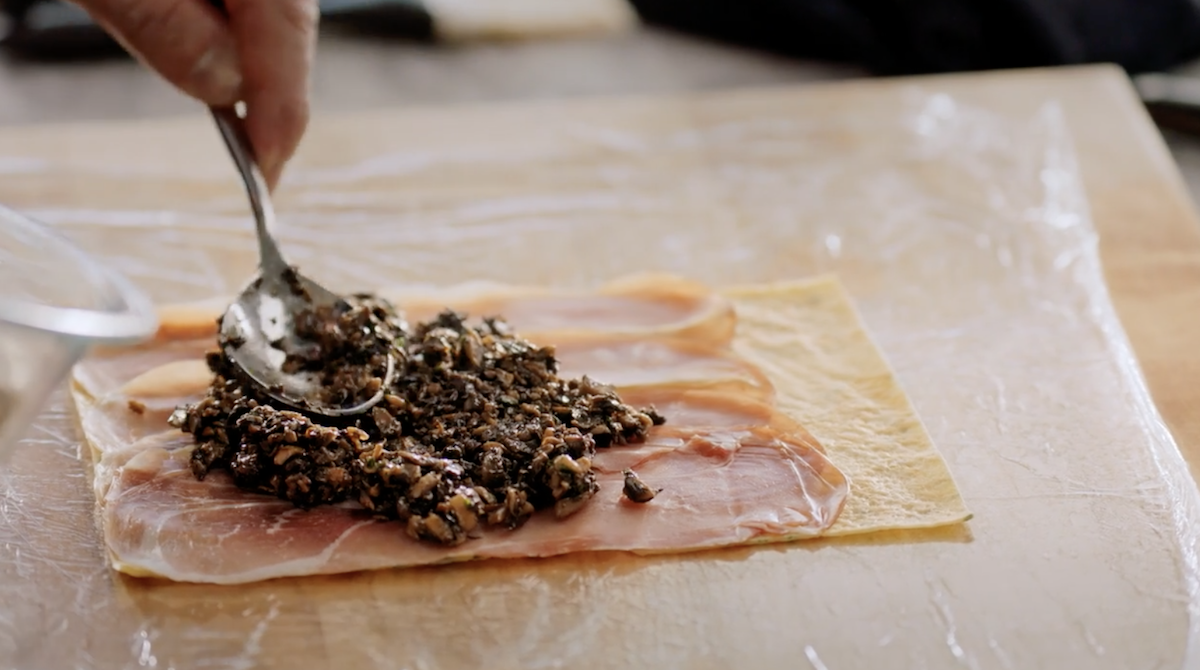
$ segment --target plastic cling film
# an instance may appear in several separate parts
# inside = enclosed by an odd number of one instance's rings
[[[377,668],[538,667],[970,667],[1192,667],[1197,629],[1197,489],[1155,410],[1106,293],[1069,131],[1056,105],[1005,112],[978,108],[938,90],[882,89],[870,107],[829,107],[827,98],[756,92],[659,100],[364,115],[316,124],[278,196],[285,251],[313,277],[337,290],[491,282],[586,287],[632,272],[667,271],[721,286],[838,274],[946,458],[975,517],[966,530],[880,535],[658,557],[595,554],[267,582],[229,588],[134,579],[110,571],[95,520],[89,462],[62,396],[43,414],[0,477],[0,661],[11,667],[243,668],[313,666]],[[234,292],[254,270],[256,249],[235,176],[212,129],[197,119],[126,127],[27,129],[0,134],[1,198],[62,229],[164,301],[198,300]]]

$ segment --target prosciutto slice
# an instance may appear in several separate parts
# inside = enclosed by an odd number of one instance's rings
[[[188,466],[189,448],[186,436],[170,431],[149,436],[130,449],[104,494],[104,529],[115,564],[126,571],[164,576],[179,581],[240,583],[276,577],[335,573],[480,558],[543,557],[578,551],[621,550],[646,553],[677,551],[742,543],[764,535],[811,537],[833,522],[845,494],[846,480],[820,453],[767,429],[701,432],[687,438],[669,437],[669,448],[643,447],[635,464],[644,482],[663,489],[651,503],[638,505],[623,498],[621,468],[601,467],[609,456],[625,459],[619,448],[597,454],[600,492],[577,513],[562,520],[541,512],[517,530],[487,529],[481,537],[452,548],[410,540],[398,523],[373,521],[368,513],[349,505],[301,511],[286,502],[238,490],[224,472],[214,472],[202,482],[194,479]]]
[[[761,399],[769,399],[773,394],[772,384],[758,369],[723,348],[679,339],[588,338],[580,340],[566,340],[555,345],[561,377],[574,378],[585,375],[627,391],[640,388],[669,387],[680,391],[692,389],[726,390]]]
[[[96,489],[106,541],[115,568],[131,574],[160,576],[181,582],[242,583],[278,577],[336,573],[481,558],[543,557],[579,551],[671,552],[819,535],[834,522],[848,493],[848,483],[810,433],[772,407],[770,382],[752,365],[736,357],[714,337],[696,337],[695,322],[664,306],[657,316],[648,307],[634,315],[615,308],[606,318],[589,316],[577,302],[555,315],[557,299],[506,297],[505,313],[530,314],[529,323],[597,324],[597,330],[565,329],[557,347],[564,376],[586,375],[616,385],[626,403],[655,406],[668,420],[643,443],[600,449],[593,461],[601,490],[577,512],[562,520],[542,511],[517,530],[489,528],[464,544],[449,547],[411,540],[399,523],[375,520],[354,502],[302,511],[279,499],[238,490],[224,471],[214,471],[198,482],[190,472],[191,437],[166,426],[166,417],[178,405],[198,399],[210,379],[202,358],[212,339],[163,340],[143,349],[90,357],[75,371],[75,397],[82,425],[96,461]],[[633,467],[648,486],[661,490],[650,503],[634,504],[622,495],[624,469]],[[662,289],[656,299],[664,305],[678,305]],[[613,304],[597,298],[596,308],[607,311]]]
[[[502,316],[519,334],[543,344],[553,343],[573,334],[631,335],[644,338],[663,335],[720,346],[729,344],[733,336],[736,320],[733,308],[729,303],[701,286],[673,277],[644,275],[612,283],[595,292],[557,292],[525,287],[487,287],[432,296],[396,293],[384,295],[402,306],[411,321],[427,320],[448,307],[475,317]],[[159,341],[216,337],[218,319],[228,303],[227,299],[188,304],[164,306],[160,311]]]

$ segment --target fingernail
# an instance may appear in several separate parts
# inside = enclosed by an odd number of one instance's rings
[[[242,83],[239,61],[235,49],[231,43],[220,42],[211,48],[197,60],[192,71],[192,80],[197,89],[197,94],[210,104],[219,105],[229,105],[237,101]]]

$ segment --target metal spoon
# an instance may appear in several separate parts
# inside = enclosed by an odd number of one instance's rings
[[[365,412],[380,401],[394,377],[395,361],[389,353],[384,384],[368,401],[352,407],[327,406],[317,399],[321,387],[319,378],[312,372],[286,373],[281,369],[287,354],[313,348],[317,345],[296,335],[294,316],[302,311],[324,306],[348,309],[348,304],[342,298],[300,274],[287,263],[271,233],[275,217],[265,180],[255,161],[243,120],[234,108],[211,108],[218,128],[244,182],[254,215],[260,251],[260,272],[222,316],[220,330],[225,355],[269,396],[298,410],[328,416],[346,416]]]

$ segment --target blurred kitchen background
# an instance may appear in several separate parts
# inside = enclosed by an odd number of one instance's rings
[[[1197,201],[1200,197],[1200,0],[322,0],[322,32],[313,82],[315,112],[410,105],[451,104],[524,99],[674,92],[803,83],[864,77],[1100,62],[1116,62],[1137,78]],[[0,124],[148,118],[198,112],[197,106],[128,58],[80,9],[57,0],[0,0]]]

